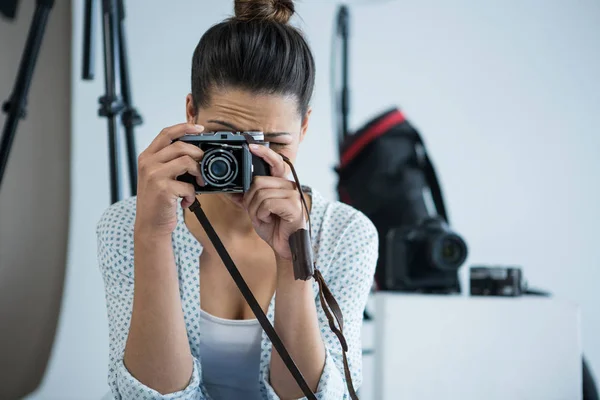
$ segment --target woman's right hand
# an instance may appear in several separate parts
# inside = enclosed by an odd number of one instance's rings
[[[176,139],[188,134],[199,134],[204,130],[202,126],[185,123],[176,125],[163,129],[146,149],[138,156],[138,174],[135,231],[154,237],[170,236],[177,225],[177,203],[179,198],[183,198],[181,205],[185,209],[194,202],[196,194],[194,186],[189,183],[178,181],[177,177],[185,173],[195,176],[198,184],[203,185],[200,166],[200,162],[204,154],[202,150],[191,144],[179,141],[171,143]]]

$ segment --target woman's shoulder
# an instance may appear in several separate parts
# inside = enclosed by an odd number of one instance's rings
[[[348,224],[356,221],[361,224],[365,224],[374,227],[370,219],[363,213],[350,205],[337,200],[333,200],[325,198],[322,193],[314,189],[310,189],[313,205],[311,216],[320,220],[320,225],[329,230],[343,229]]]
[[[313,204],[313,212],[311,212],[311,219],[314,219],[313,224],[313,228],[318,224],[318,237],[321,242],[324,238],[327,241],[338,242],[343,238],[369,239],[373,238],[377,239],[377,231],[373,223],[364,213],[345,203],[335,200],[326,199],[319,191],[312,190]]]
[[[335,200],[327,200],[317,192],[314,196],[316,205],[314,212],[316,218],[313,224],[313,229],[318,226],[317,232],[313,231],[313,242],[315,250],[315,259],[323,275],[330,285],[336,282],[341,282],[340,278],[346,282],[353,277],[357,279],[370,279],[374,272],[379,249],[379,242],[378,231],[372,222],[364,213],[349,205]]]

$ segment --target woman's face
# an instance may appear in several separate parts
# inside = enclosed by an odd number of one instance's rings
[[[299,116],[297,100],[293,96],[288,97],[279,95],[262,94],[258,95],[244,90],[233,89],[212,92],[210,106],[195,111],[191,95],[187,95],[186,104],[187,121],[204,126],[205,132],[216,131],[230,131],[234,132],[251,131],[264,131],[265,141],[270,142],[270,148],[276,152],[284,155],[294,162],[296,158],[299,145],[307,132],[310,110],[303,116]],[[289,167],[287,173],[290,174]]]

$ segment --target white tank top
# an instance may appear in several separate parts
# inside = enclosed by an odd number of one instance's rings
[[[215,400],[237,400],[241,399],[254,400],[260,400],[259,385],[259,373],[261,350],[262,329],[257,319],[247,320],[232,320],[219,318],[200,310],[200,355],[202,366],[203,382],[211,398]]]

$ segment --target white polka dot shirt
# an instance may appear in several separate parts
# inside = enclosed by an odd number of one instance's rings
[[[194,359],[193,371],[188,387],[178,392],[163,395],[146,386],[131,375],[124,365],[123,358],[132,310],[134,279],[134,245],[133,238],[136,202],[136,197],[132,197],[114,204],[105,211],[97,225],[98,257],[101,272],[104,280],[109,326],[109,351],[108,382],[115,399],[211,400],[203,386],[201,355],[199,351],[200,337],[199,321],[200,303],[199,260],[201,246],[184,224],[182,207],[178,207],[178,224],[172,236],[172,241],[178,272],[181,299],[191,352]],[[361,387],[362,373],[361,327],[363,312],[372,283],[378,252],[378,236],[375,227],[364,214],[343,203],[327,201],[317,192],[312,190],[311,220],[315,262],[340,306],[344,317],[344,334],[349,345],[348,360],[355,389]],[[321,335],[326,348],[325,366],[317,388],[316,397],[321,400],[336,400],[349,399],[344,374],[341,347],[335,334],[331,331],[318,299],[318,286],[313,279],[313,286]],[[257,377],[262,398],[269,400],[279,399],[269,382],[271,344],[264,331],[262,337],[260,366]],[[274,296],[271,300],[267,314],[270,321],[274,323]]]

